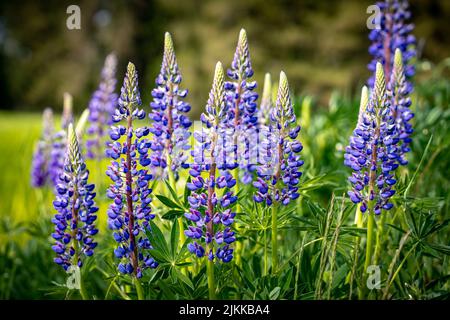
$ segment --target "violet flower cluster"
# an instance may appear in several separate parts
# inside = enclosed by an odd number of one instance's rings
[[[152,167],[158,169],[153,171],[159,176],[166,177],[168,169],[177,174],[179,167],[186,168],[190,167],[187,163],[188,156],[190,132],[188,130],[192,123],[186,115],[190,110],[190,105],[183,100],[187,95],[188,91],[179,87],[182,79],[176,58],[171,35],[166,31],[165,38],[163,59],[160,73],[156,79],[156,88],[152,90],[153,101],[150,105],[153,111],[148,116],[153,122],[153,126],[149,129],[153,136],[151,146],[152,153],[150,157]]]
[[[257,104],[258,94],[254,91],[257,86],[256,81],[251,81],[253,74],[246,32],[243,28],[240,33],[233,61],[232,60],[231,68],[227,70],[227,74],[231,81],[225,82],[226,102],[228,111],[226,116],[223,120],[234,132],[235,161],[242,173],[240,180],[246,185],[252,181],[256,163],[256,147],[252,140],[252,133],[256,134],[258,117]]]
[[[87,257],[92,256],[97,245],[93,237],[98,231],[94,223],[97,218],[95,213],[99,210],[95,205],[94,200],[95,196],[94,185],[88,183],[89,172],[81,155],[78,140],[71,123],[68,127],[68,145],[65,157],[63,171],[59,176],[60,180],[56,187],[56,200],[52,203],[57,212],[52,221],[55,226],[55,230],[52,236],[56,241],[52,248],[58,256],[53,260],[67,270],[73,265],[80,267],[83,265],[83,257]]]
[[[118,268],[122,274],[132,274],[138,278],[142,277],[142,271],[147,268],[155,268],[158,264],[147,251],[152,248],[145,231],[150,229],[149,221],[154,218],[150,205],[152,200],[151,195],[152,190],[149,186],[152,177],[147,168],[151,162],[148,155],[152,143],[146,137],[150,132],[147,127],[140,127],[136,128],[132,125],[137,121],[145,119],[145,111],[139,108],[141,101],[138,86],[138,76],[134,64],[129,63],[117,107],[112,118],[115,125],[111,126],[110,133],[111,143],[107,154],[113,159],[106,172],[113,182],[107,192],[107,196],[113,201],[108,210],[108,226],[113,232],[113,236],[118,245],[114,251],[115,255],[120,261]]]
[[[42,118],[43,127],[41,136],[37,143],[36,142],[35,149],[33,155],[31,173],[31,185],[36,188],[42,187],[51,183],[50,178],[50,162],[52,147],[52,142],[54,131],[53,113],[50,108],[46,108],[43,113],[43,120]]]
[[[114,91],[116,86],[116,80],[115,76],[117,64],[117,58],[114,53],[107,55],[101,74],[101,80],[98,88],[94,93],[89,103],[89,118],[88,118],[90,125],[87,130],[87,133],[89,137],[86,142],[86,156],[91,159],[102,159],[105,155],[105,151],[107,132],[109,127],[112,123],[112,116],[116,108],[117,100],[117,95]]]
[[[230,228],[234,221],[235,213],[232,209],[232,205],[236,202],[237,198],[230,189],[237,183],[229,171],[229,165],[222,156],[227,150],[223,149],[219,140],[225,129],[223,120],[226,116],[224,81],[224,73],[222,65],[219,61],[216,66],[213,84],[206,107],[206,112],[202,114],[201,118],[203,129],[194,133],[194,137],[198,143],[192,152],[194,161],[189,172],[193,180],[186,185],[191,190],[191,194],[188,198],[190,209],[184,216],[191,222],[184,234],[193,240],[188,244],[188,250],[200,258],[206,255],[211,262],[216,258],[226,263],[231,261],[233,257],[233,249],[230,245],[236,240],[234,231]],[[206,174],[207,178],[202,178],[202,173]],[[223,190],[219,196],[217,192]]]
[[[296,120],[290,96],[288,81],[284,72],[281,72],[278,92],[276,104],[271,113],[270,120],[271,121],[268,127],[261,127],[261,133],[263,138],[260,145],[259,158],[260,164],[257,168],[258,179],[252,183],[258,189],[253,199],[257,202],[264,202],[269,206],[276,202],[285,205],[299,197],[298,186],[302,173],[300,169],[304,162],[300,157],[303,146],[297,139],[301,127],[296,124]]]
[[[410,152],[411,135],[414,131],[410,121],[414,116],[410,108],[411,104],[410,94],[412,90],[412,87],[406,80],[401,50],[396,49],[395,53],[394,64],[391,80],[387,88],[388,92],[388,96],[391,102],[391,110],[395,124],[398,137],[400,140],[398,150],[398,161],[400,165],[405,165],[409,162],[406,159],[406,153]]]
[[[379,28],[372,29],[368,37],[372,43],[369,48],[369,52],[373,57],[372,61],[369,63],[368,68],[374,75],[377,62],[382,62],[386,78],[388,83],[390,82],[394,59],[395,50],[398,48],[402,53],[405,76],[408,79],[414,75],[415,71],[414,67],[411,62],[416,55],[416,50],[415,45],[416,41],[415,37],[411,34],[415,26],[407,22],[410,18],[411,14],[408,8],[408,2],[405,0],[385,0],[376,3],[381,12],[379,22]],[[369,87],[373,87],[375,79],[373,75],[368,82]]]
[[[390,210],[393,206],[389,199],[395,194],[394,186],[396,182],[394,172],[398,166],[398,138],[395,125],[386,91],[386,84],[382,64],[378,63],[376,69],[375,82],[370,99],[367,98],[367,90],[363,90],[358,123],[350,139],[350,144],[346,149],[344,164],[354,170],[349,180],[353,186],[352,190],[347,193],[353,203],[361,203],[360,208],[361,212],[373,212],[378,215],[384,210]]]

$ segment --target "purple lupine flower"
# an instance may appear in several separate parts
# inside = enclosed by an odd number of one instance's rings
[[[92,256],[97,245],[93,237],[98,231],[94,223],[97,218],[95,214],[98,210],[94,202],[95,194],[94,189],[94,185],[88,183],[89,172],[81,155],[77,137],[72,124],[68,125],[68,144],[64,162],[63,172],[59,176],[60,180],[56,187],[56,200],[52,202],[57,213],[52,220],[55,226],[55,230],[52,236],[55,240],[55,244],[51,248],[56,252],[57,256],[54,261],[66,270],[73,265],[80,267],[83,265],[83,257],[87,257]]]
[[[114,92],[116,85],[116,80],[115,76],[117,64],[117,58],[115,54],[111,53],[106,58],[101,74],[101,80],[98,88],[94,93],[89,103],[89,116],[88,120],[90,125],[87,130],[87,133],[89,137],[86,142],[86,154],[89,159],[102,159],[105,155],[105,151],[107,131],[112,122],[112,116],[116,108],[118,95]]]
[[[290,96],[288,81],[284,72],[281,72],[278,92],[276,104],[272,111],[270,118],[271,122],[269,127],[261,127],[262,138],[259,155],[261,164],[257,169],[258,176],[257,180],[253,182],[253,186],[258,189],[254,197],[255,202],[264,202],[270,206],[274,201],[285,205],[299,197],[298,188],[299,181],[302,174],[299,168],[303,165],[304,161],[300,159],[300,153],[303,148],[302,144],[297,139],[300,130],[300,126],[296,124],[296,120]]]
[[[186,185],[192,192],[188,199],[190,206],[190,211],[184,215],[191,223],[184,234],[193,240],[187,246],[189,251],[199,257],[207,256],[211,260],[217,258],[225,263],[233,259],[233,250],[230,245],[236,240],[231,227],[236,213],[232,211],[231,206],[237,201],[237,197],[229,189],[233,187],[236,182],[228,170],[226,159],[222,157],[227,150],[221,150],[222,146],[219,140],[224,131],[224,124],[223,120],[226,115],[224,84],[224,74],[222,65],[219,61],[216,66],[213,84],[206,107],[206,112],[202,114],[201,119],[204,129],[193,134],[198,143],[192,152],[194,161],[189,172],[193,180]],[[216,191],[224,188],[224,192],[220,197]],[[201,173],[206,173],[208,177],[203,179]]]
[[[404,72],[402,54],[400,50],[396,49],[395,53],[394,64],[391,80],[388,86],[388,95],[391,102],[391,110],[400,142],[400,146],[398,148],[398,160],[401,165],[405,165],[409,162],[406,159],[406,153],[410,151],[410,147],[409,146],[412,140],[410,136],[413,132],[413,128],[410,121],[414,116],[410,109],[411,101],[409,94],[411,93],[412,87],[407,83]]]
[[[42,121],[43,125],[42,133],[40,138],[36,144],[33,156],[31,174],[31,185],[36,188],[42,187],[50,183],[49,172],[49,168],[52,146],[52,142],[54,127],[53,113],[50,108],[46,108],[43,113],[43,117]]]
[[[368,37],[372,43],[369,49],[369,53],[374,57],[367,67],[374,76],[377,62],[381,62],[384,67],[384,72],[388,83],[390,82],[394,60],[394,55],[397,48],[401,51],[403,59],[403,63],[405,70],[405,75],[407,79],[411,78],[415,72],[414,66],[411,61],[416,55],[416,50],[415,45],[416,41],[415,37],[411,34],[415,26],[407,22],[411,16],[408,6],[407,0],[385,0],[376,3],[381,12],[379,22],[379,28],[372,29]],[[369,87],[373,87],[375,79],[372,75],[368,81]]]
[[[226,100],[228,112],[226,117],[223,121],[227,123],[228,127],[234,129],[234,142],[236,154],[235,159],[236,165],[239,165],[241,174],[240,179],[244,184],[250,183],[253,179],[253,175],[256,160],[254,147],[256,139],[253,139],[256,133],[258,116],[257,103],[258,94],[254,91],[257,85],[256,81],[250,80],[254,73],[252,68],[247,38],[245,30],[241,29],[231,68],[227,70],[227,74],[231,81],[225,82]]]
[[[152,177],[147,168],[150,163],[148,154],[151,143],[146,137],[149,133],[149,129],[145,127],[134,128],[133,125],[136,121],[145,119],[145,111],[139,108],[141,101],[138,86],[138,76],[134,65],[130,61],[128,65],[117,107],[112,118],[115,124],[111,126],[110,135],[111,141],[108,155],[113,159],[106,173],[111,179],[112,183],[107,192],[107,196],[113,201],[107,211],[108,217],[108,226],[113,232],[113,236],[119,246],[114,250],[115,255],[120,261],[118,268],[121,273],[128,274],[133,274],[139,279],[142,275],[142,271],[148,267],[155,268],[158,264],[146,251],[152,247],[145,231],[149,228],[149,221],[154,218],[150,205],[152,200],[151,195],[152,189],[148,187]]]
[[[151,163],[155,173],[159,176],[166,177],[168,169],[177,174],[177,170],[181,167],[186,169],[189,165],[186,163],[188,159],[189,141],[190,135],[189,128],[192,124],[186,114],[191,108],[189,104],[183,100],[187,95],[188,91],[179,87],[182,80],[181,72],[179,71],[172,40],[170,34],[166,31],[165,36],[163,60],[160,73],[156,79],[156,88],[152,90],[153,100],[150,105],[152,110],[148,117],[153,120],[153,126],[149,129],[153,136],[151,147],[152,151],[151,156]]]
[[[358,123],[350,139],[350,144],[346,149],[344,164],[354,171],[349,179],[354,188],[347,193],[353,203],[361,203],[360,212],[372,211],[376,214],[380,214],[382,210],[389,210],[394,206],[389,200],[395,193],[393,186],[397,183],[393,173],[398,166],[398,140],[395,125],[386,91],[386,84],[382,65],[378,62],[376,70],[375,83],[370,100],[364,97],[364,90],[362,96]]]
[[[59,175],[62,173],[64,165],[64,160],[66,152],[67,144],[67,134],[68,124],[73,123],[72,100],[72,96],[68,93],[64,93],[64,99],[63,110],[61,120],[61,129],[54,134],[53,141],[49,171],[49,175],[52,182],[55,187],[58,184],[60,179]]]

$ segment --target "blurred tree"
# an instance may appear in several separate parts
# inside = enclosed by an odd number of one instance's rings
[[[1,109],[42,109],[46,104],[61,109],[63,91],[69,91],[74,95],[76,109],[85,109],[92,92],[96,87],[104,57],[112,50],[118,54],[120,62],[118,77],[122,78],[127,60],[135,62],[139,72],[141,89],[145,105],[149,103],[151,90],[161,62],[164,30],[170,31],[174,38],[175,48],[184,80],[184,86],[190,89],[189,100],[193,105],[192,116],[196,118],[204,107],[215,63],[218,59],[227,67],[231,64],[240,27],[246,28],[256,76],[261,89],[265,71],[277,75],[281,69],[286,71],[295,94],[307,93],[316,95],[325,103],[333,90],[353,90],[369,77],[366,65],[369,61],[366,22],[367,16],[366,9],[373,1],[349,0],[345,1],[289,0],[201,0],[181,1],[177,0],[127,1],[80,0],[75,3],[81,7],[81,30],[68,30],[65,23],[67,18],[66,9],[74,1],[40,1],[24,0],[19,3],[2,1],[0,5],[0,92],[2,96]],[[436,63],[449,55],[450,41],[450,1],[428,0],[412,0],[413,20],[417,27],[415,32],[420,42],[421,56]]]

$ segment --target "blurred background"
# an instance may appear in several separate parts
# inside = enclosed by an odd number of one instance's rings
[[[128,59],[136,64],[140,75],[140,87],[144,103],[148,105],[152,88],[161,63],[164,31],[171,31],[184,80],[183,85],[190,90],[189,101],[193,107],[191,117],[196,118],[204,108],[215,62],[221,60],[228,67],[232,60],[240,27],[247,30],[256,79],[261,85],[265,72],[271,72],[276,79],[280,70],[285,70],[296,95],[313,95],[322,103],[328,101],[334,89],[354,94],[369,75],[366,66],[369,61],[366,21],[369,15],[365,11],[372,1],[351,0],[341,1],[293,0],[289,1],[263,0],[193,0],[187,1],[165,0],[104,1],[100,0],[72,1],[51,0],[47,1],[24,0],[19,3],[12,1],[0,1],[0,109],[35,111],[51,106],[58,112],[62,107],[62,94],[66,91],[74,95],[74,105],[78,112],[87,107],[92,92],[96,88],[104,58],[111,51],[117,52],[120,61],[118,75],[120,85]],[[411,0],[411,7],[420,60],[429,62],[430,67],[447,57],[450,50],[450,0]],[[66,26],[67,6],[77,4],[81,10],[81,30],[68,30]]]

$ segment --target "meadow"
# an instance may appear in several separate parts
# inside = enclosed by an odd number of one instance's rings
[[[278,267],[274,270],[264,263],[264,257],[270,249],[270,218],[263,206],[256,206],[253,200],[254,188],[250,186],[243,187],[239,194],[240,213],[236,217],[239,228],[236,240],[242,244],[239,256],[229,263],[217,264],[215,269],[216,293],[218,299],[354,299],[359,296],[370,299],[448,299],[450,290],[449,241],[449,161],[450,81],[448,77],[449,59],[431,68],[419,64],[411,108],[415,114],[413,121],[414,131],[408,165],[399,169],[396,193],[392,198],[394,208],[376,217],[377,251],[381,282],[377,288],[365,292],[364,249],[366,227],[355,223],[356,207],[347,196],[349,169],[343,165],[345,147],[357,121],[360,94],[335,92],[327,105],[319,105],[313,96],[299,96],[294,99],[294,109],[302,128],[299,138],[302,143],[303,174],[299,188],[300,197],[278,213]],[[51,248],[53,225],[50,221],[55,213],[52,204],[54,197],[51,188],[35,189],[30,186],[30,171],[33,148],[41,133],[41,114],[2,112],[0,116],[0,173],[0,299],[81,299],[79,290],[69,289],[66,285],[67,275],[62,268],[53,262],[54,253]],[[188,176],[185,171],[179,178],[176,192],[161,183],[153,189],[152,213],[156,215],[149,236],[153,247],[151,251],[160,266],[147,270],[141,279],[144,299],[208,299],[208,289],[205,261],[191,257],[185,246],[180,246],[180,233],[176,218],[185,211],[189,192],[185,185]],[[87,159],[87,166],[91,173],[90,180],[96,184],[98,213],[98,245],[95,255],[86,260],[82,269],[87,299],[135,299],[137,294],[131,278],[118,272],[113,251],[115,241],[107,227],[106,211],[110,202],[105,193],[110,181],[104,173],[110,161],[106,159],[99,163]]]

